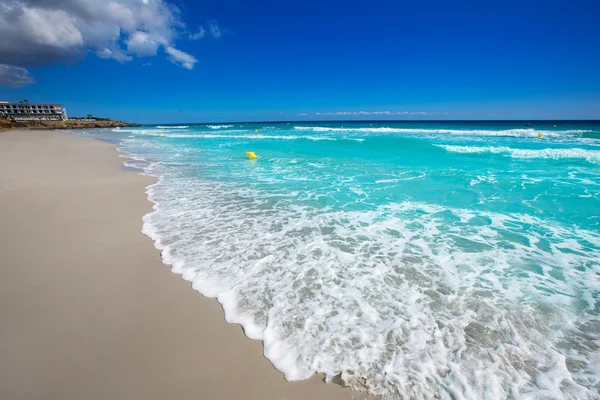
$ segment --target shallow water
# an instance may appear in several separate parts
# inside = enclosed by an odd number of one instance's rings
[[[583,122],[535,123],[529,128],[518,122],[293,123],[157,126],[72,133],[121,141],[120,148],[131,155],[126,164],[161,178],[148,192],[156,211],[144,217],[144,232],[154,239],[165,260],[202,294],[216,298],[224,307],[228,321],[242,324],[248,337],[264,341],[265,355],[289,380],[304,379],[319,371],[331,379],[340,372],[346,384],[391,398],[440,399],[565,398],[600,398],[600,124]],[[259,160],[247,160],[245,151],[256,151]]]

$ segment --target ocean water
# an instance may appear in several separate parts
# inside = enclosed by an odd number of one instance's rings
[[[347,385],[392,399],[600,399],[600,122],[537,122],[526,128],[522,122],[370,122],[290,123],[157,126],[72,133],[117,141],[128,165],[160,178],[148,191],[155,212],[145,216],[143,232],[153,239],[167,263],[199,292],[222,303],[227,321],[241,324],[247,336],[264,342],[264,355],[290,380],[303,380],[315,373],[324,373],[329,381],[339,375]],[[247,160],[245,151],[257,152],[258,160]]]

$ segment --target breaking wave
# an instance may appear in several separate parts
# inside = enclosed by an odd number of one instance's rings
[[[555,131],[528,129],[489,130],[485,130],[437,129],[405,128],[391,128],[387,127],[371,128],[351,128],[323,127],[317,126],[313,127],[301,126],[295,126],[294,129],[300,131],[331,132],[336,132],[375,133],[379,133],[383,134],[387,133],[424,134],[441,134],[464,135],[468,136],[473,135],[481,136],[518,137],[536,137],[540,134],[551,137],[565,135],[574,135],[592,132],[591,130],[573,130]]]
[[[450,152],[461,153],[468,153],[472,154],[483,153],[499,154],[521,159],[584,159],[592,163],[600,163],[600,151],[594,150],[587,150],[579,148],[559,148],[533,149],[520,149],[501,146],[465,146],[443,145],[436,145]]]
[[[233,125],[208,125],[207,127],[211,129],[224,129],[233,127]]]

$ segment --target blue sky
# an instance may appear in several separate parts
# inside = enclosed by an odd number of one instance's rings
[[[41,54],[36,60],[25,57],[10,43],[0,43],[0,64],[26,75],[20,83],[6,82],[0,89],[0,99],[64,103],[71,116],[91,114],[145,123],[162,123],[273,120],[360,119],[600,119],[600,2],[596,1],[393,1],[195,1],[121,0],[121,11],[128,7],[134,11],[127,23],[100,9],[83,9],[84,0],[57,1],[63,9],[37,8],[38,0],[8,0],[15,8],[22,7],[28,20],[0,29],[0,35],[15,35],[35,16],[58,18],[73,12],[74,27],[58,35],[40,28],[39,34],[48,45],[41,49],[32,46],[32,54]],[[113,31],[116,25],[118,37],[102,37],[103,32]],[[135,15],[148,11],[149,17],[140,21]],[[40,44],[37,37],[21,46]]]

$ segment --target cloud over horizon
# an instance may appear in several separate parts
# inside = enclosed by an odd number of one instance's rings
[[[0,6],[0,53],[1,59],[0,84],[16,87],[35,82],[26,68],[55,63],[73,61],[84,57],[88,50],[92,50],[99,58],[116,60],[121,63],[129,62],[135,57],[154,57],[162,49],[168,60],[190,71],[198,61],[195,57],[177,48],[174,41],[186,31],[180,9],[166,0],[115,0],[108,2],[92,0],[4,0]],[[215,21],[209,21],[208,32],[214,38],[220,37],[220,30]],[[197,39],[205,35],[202,27],[193,37]]]
[[[421,115],[419,116],[434,115],[447,115],[447,112],[434,112],[412,111],[340,111],[338,112],[316,112],[315,115],[318,116],[378,116],[392,116],[396,115],[408,116]],[[298,114],[299,115],[306,116],[306,113]]]

